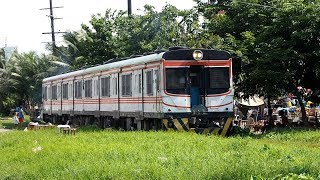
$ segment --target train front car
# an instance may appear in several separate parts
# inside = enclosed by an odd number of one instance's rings
[[[163,105],[164,119],[162,120],[164,129],[172,129],[182,131],[193,131],[204,134],[217,134],[226,135],[227,132],[232,122],[233,112],[233,100],[234,92],[232,84],[232,61],[228,52],[215,50],[199,49],[182,49],[178,50],[165,52],[163,56],[163,68],[164,86]]]

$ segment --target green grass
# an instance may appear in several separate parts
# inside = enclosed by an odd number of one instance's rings
[[[94,131],[84,128],[78,131],[75,136],[56,134],[55,129],[34,131],[26,131],[17,130],[0,134],[0,179],[229,179],[272,178],[276,177],[280,174],[291,177],[290,173],[297,174],[306,174],[310,178],[318,178],[320,173],[320,131],[316,130],[311,131],[301,130],[295,131],[289,130],[272,132],[265,135],[252,137],[233,137],[225,138],[214,136],[207,136],[190,133],[164,132],[140,132],[106,131],[98,130]]]
[[[16,127],[13,123],[13,115],[11,118],[11,116],[9,117],[0,117],[0,128],[11,129],[16,129],[18,128],[16,124]],[[26,115],[25,116],[23,126],[24,127],[26,127],[30,120],[30,116]]]

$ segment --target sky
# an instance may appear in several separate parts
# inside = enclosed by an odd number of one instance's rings
[[[51,32],[50,20],[48,16],[50,14],[49,10],[39,10],[40,8],[49,8],[49,0],[2,0],[0,7],[0,48],[5,46],[5,42],[9,46],[16,46],[19,52],[35,51],[41,53],[45,53],[45,42],[51,42],[51,34],[41,34],[44,32]],[[110,8],[116,10],[127,10],[127,0],[52,0],[53,6],[63,6],[63,8],[54,9],[54,16],[57,18],[64,18],[55,20],[55,31],[59,31],[63,32],[68,31],[75,31],[79,30],[82,23],[88,24],[89,21],[92,15],[99,13],[104,14],[105,10]],[[196,4],[191,0],[131,0],[132,4],[132,14],[141,14],[141,10],[145,4],[149,4],[155,6],[156,10],[160,11],[165,4],[171,4],[180,9],[191,9]],[[61,35],[57,34],[55,39],[58,43],[62,41]]]

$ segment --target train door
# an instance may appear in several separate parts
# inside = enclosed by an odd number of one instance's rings
[[[205,93],[205,77],[204,66],[190,66],[189,73],[189,84],[190,102],[191,108],[195,108],[201,106],[201,105],[204,106],[205,104],[205,97],[204,99]]]

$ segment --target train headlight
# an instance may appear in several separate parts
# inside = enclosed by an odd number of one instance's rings
[[[193,58],[198,61],[198,60],[202,60],[203,56],[203,52],[200,50],[195,50],[193,53]]]

